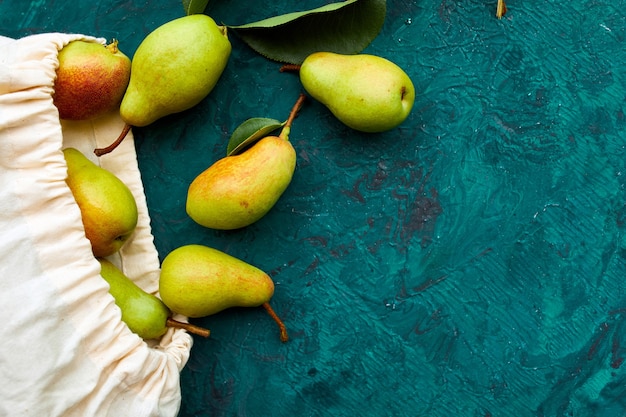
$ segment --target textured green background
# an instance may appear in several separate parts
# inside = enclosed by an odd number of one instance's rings
[[[230,132],[245,119],[258,116],[284,119],[301,90],[297,76],[278,72],[279,65],[257,55],[234,36],[230,63],[213,93],[193,110],[163,119],[136,132],[138,155],[160,256],[181,245],[197,242],[218,248],[267,270],[278,284],[272,304],[287,324],[292,341],[281,345],[274,324],[261,309],[234,309],[195,322],[213,329],[209,340],[197,339],[182,377],[183,401],[180,416],[534,416],[623,417],[626,413],[626,348],[625,239],[626,15],[623,2],[573,0],[566,2],[508,0],[509,12],[501,21],[494,17],[496,1],[389,1],[384,29],[366,51],[390,58],[406,69],[419,92],[410,118],[399,128],[381,135],[362,135],[343,127],[319,104],[309,100],[294,124],[291,139],[299,154],[294,182],[270,214],[253,226],[235,232],[217,232],[195,225],[183,211],[188,183],[224,153]],[[51,31],[76,32],[120,40],[121,48],[131,56],[143,37],[157,26],[184,13],[177,1],[28,2],[0,0],[0,35],[16,37]],[[320,6],[324,1],[241,2],[212,0],[207,12],[216,19],[234,26],[282,13]]]

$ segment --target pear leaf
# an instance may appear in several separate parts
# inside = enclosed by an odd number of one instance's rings
[[[323,51],[345,54],[357,54],[368,46],[379,33],[384,23],[386,12],[386,0],[348,0],[329,4],[306,11],[289,13],[238,26],[226,26],[254,50],[269,59],[283,63],[300,64],[312,52]]]
[[[199,14],[204,13],[209,0],[182,0],[182,4],[186,15]]]
[[[266,136],[270,133],[282,127],[285,123],[275,119],[265,118],[250,118],[245,121],[234,130],[229,140],[227,148],[227,156],[233,155],[239,153],[244,149],[251,145],[258,140]]]

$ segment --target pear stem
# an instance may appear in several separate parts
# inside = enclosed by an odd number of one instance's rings
[[[207,338],[210,334],[210,330],[188,323],[181,322],[173,319],[172,318],[168,318],[165,324],[169,327],[187,330],[190,333],[201,336]]]
[[[292,123],[306,98],[306,95],[301,93],[298,99],[291,110],[290,114],[281,131],[279,135],[280,138],[288,141],[291,127]]]
[[[506,14],[507,10],[507,8],[504,0],[498,0],[497,4],[496,15],[497,18],[500,19]]]
[[[110,52],[114,54],[118,52],[119,51],[118,46],[118,41],[117,39],[113,39],[111,43],[107,45],[106,46],[106,47]]]
[[[282,321],[274,311],[270,305],[269,302],[267,302],[262,304],[262,305],[268,313],[277,324],[279,326],[280,332],[280,338],[282,342],[287,342],[289,338],[288,337],[287,331],[286,327]]]
[[[282,72],[299,72],[301,65],[295,64],[284,64],[280,69],[279,71]]]
[[[106,147],[102,148],[96,148],[94,151],[95,155],[99,157],[103,155],[107,154],[113,151],[116,147],[120,145],[131,129],[133,127],[129,124],[125,124],[124,128],[117,139],[112,143]]]

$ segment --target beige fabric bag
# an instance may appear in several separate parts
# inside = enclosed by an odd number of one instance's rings
[[[92,122],[60,123],[52,98],[58,51],[71,40],[82,39],[103,43],[103,40],[79,35],[50,33],[31,36],[16,40],[0,37],[0,309],[3,319],[0,331],[0,416],[78,416],[110,417],[176,416],[180,406],[180,371],[188,361],[192,340],[186,332],[172,329],[159,341],[147,343],[131,332],[120,320],[120,313],[108,291],[108,286],[99,274],[99,263],[94,259],[83,229],[79,210],[65,181],[66,168],[61,148],[74,146],[97,161],[92,151],[95,147],[110,144],[122,129],[123,123],[116,113]],[[158,289],[159,261],[150,227],[150,222],[131,133],[116,151],[100,158],[100,165],[112,171],[129,186],[137,199],[140,215],[136,232],[120,253],[111,259],[148,292],[156,293]]]

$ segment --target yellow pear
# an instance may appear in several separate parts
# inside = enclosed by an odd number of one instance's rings
[[[309,94],[323,104],[344,124],[356,130],[371,133],[387,131],[401,124],[409,115],[415,100],[415,91],[413,83],[404,70],[394,63],[379,56],[364,54],[346,55],[328,52],[317,52],[308,56],[299,67],[299,74],[302,85]]]
[[[266,136],[241,153],[227,156],[217,161],[194,179],[188,189],[186,208],[188,215],[199,224],[209,228],[229,230],[245,227],[259,220],[269,212],[290,184],[295,170],[296,162],[296,152],[289,140],[291,124],[306,96],[300,95],[289,116],[279,136]]]
[[[120,106],[120,115],[126,125],[119,137],[109,147],[96,149],[95,153],[99,156],[112,151],[124,138],[132,126],[139,127],[146,126],[165,116],[184,111],[196,105],[213,90],[226,66],[232,49],[225,26],[218,26],[212,18],[203,14],[194,14],[172,20],[160,26],[146,36],[137,49],[133,57],[129,84]]]
[[[138,220],[138,212],[135,199],[129,188],[114,174],[90,161],[87,157],[75,148],[65,148],[63,152],[67,166],[67,173],[66,182],[71,191],[80,210],[86,236],[91,243],[93,254],[97,257],[106,257],[118,251],[130,237],[135,230]]]
[[[109,260],[102,258],[97,258],[101,265],[101,275],[109,285],[109,291],[121,311],[121,320],[128,326],[130,330],[144,339],[155,339],[160,337],[166,332],[168,327],[183,328],[194,334],[208,338],[210,331],[191,324],[177,321],[171,318],[171,312],[163,302],[156,296],[146,292],[137,285]]]
[[[284,325],[270,307],[269,302],[274,293],[274,284],[271,278],[260,269],[224,252],[202,245],[191,244],[174,249],[163,259],[159,284],[159,292],[162,300],[172,311],[190,317],[202,317],[212,315],[231,307],[254,307],[263,306],[277,323],[281,332],[281,340],[286,341],[288,337]]]

